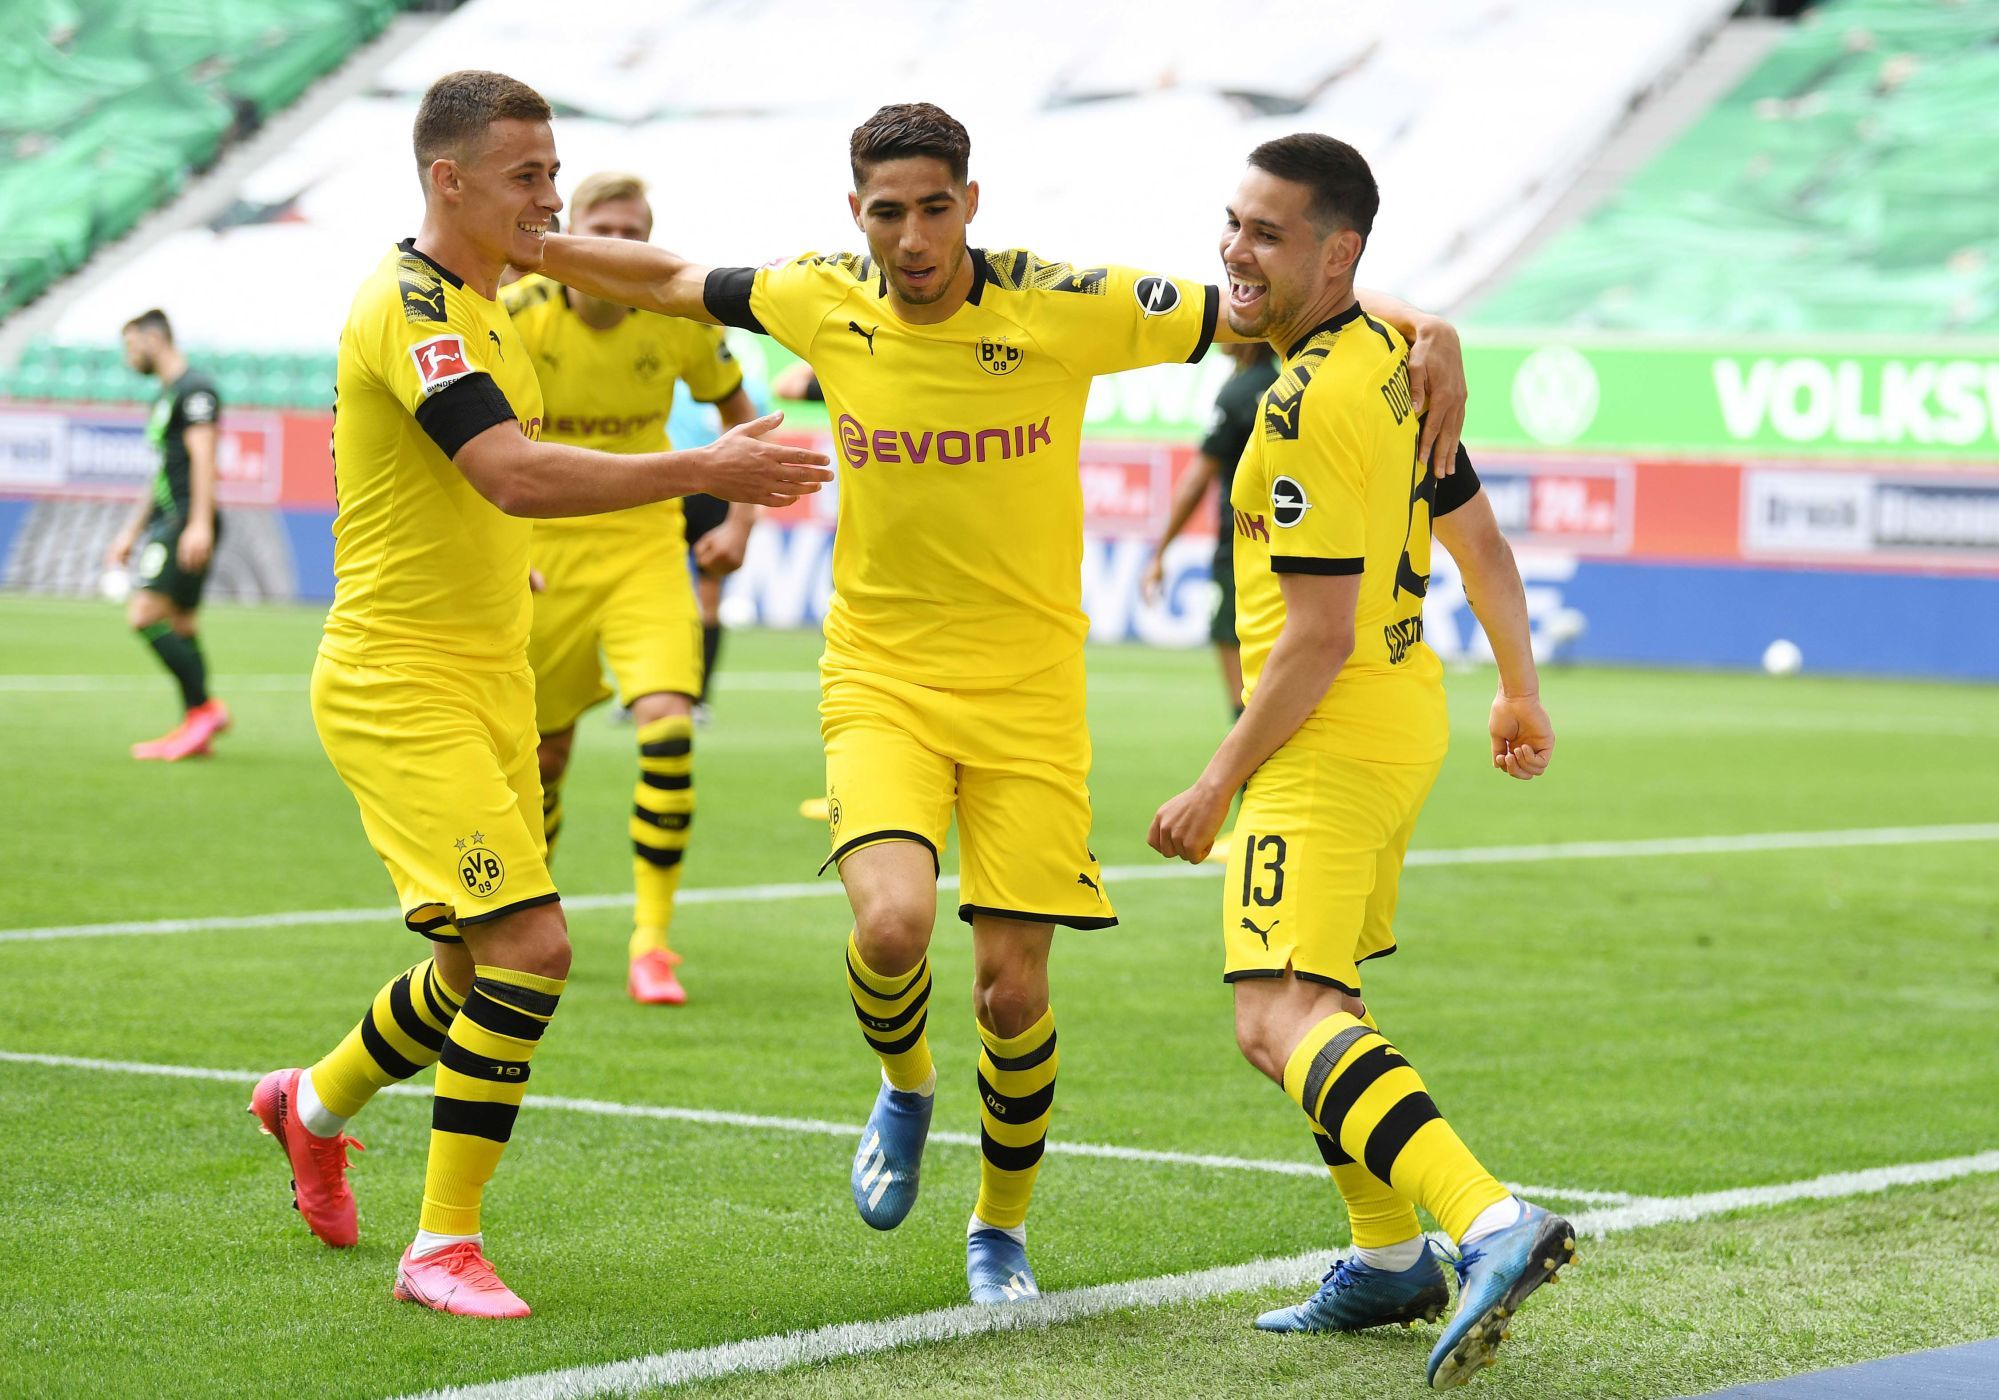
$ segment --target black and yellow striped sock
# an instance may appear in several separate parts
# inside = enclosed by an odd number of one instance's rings
[[[978,1073],[981,1131],[981,1174],[975,1214],[982,1224],[1009,1229],[1023,1225],[1046,1141],[1060,1059],[1052,1009],[1018,1036],[1003,1037],[981,1024],[978,1029],[982,1044]]]
[[[666,948],[695,806],[692,772],[693,723],[688,715],[669,715],[641,725],[637,732],[640,771],[629,828],[634,849],[635,915],[629,955],[634,958]]]
[[[438,1060],[461,1003],[439,974],[432,960],[426,959],[389,982],[377,993],[367,1012],[336,1048],[310,1068],[313,1091],[329,1112],[342,1119],[353,1116],[383,1087],[408,1079]]]
[[[1378,1031],[1346,1012],[1330,1015],[1309,1031],[1285,1065],[1284,1090],[1366,1172],[1431,1213],[1454,1240],[1460,1239],[1482,1210],[1508,1199],[1510,1193],[1485,1170],[1439,1113],[1415,1069]]]
[[[438,1234],[465,1236],[479,1233],[482,1194],[506,1147],[530,1075],[529,1062],[565,988],[565,981],[479,964],[471,990],[448,1035],[437,1069],[431,1139],[419,1228]]]
[[[1421,1226],[1413,1205],[1355,1161],[1317,1124],[1311,1125],[1315,1143],[1349,1214],[1351,1243],[1361,1248],[1383,1248],[1412,1240],[1421,1233]]]
[[[551,861],[561,829],[564,815],[562,800],[561,779],[543,783],[542,798],[543,831],[545,847],[545,860]]]
[[[905,973],[890,976],[872,970],[862,956],[856,935],[851,932],[847,952],[847,981],[853,1006],[865,1039],[881,1060],[887,1081],[898,1090],[914,1091],[930,1080],[935,1069],[926,1035],[928,1000],[932,986],[927,956]]]

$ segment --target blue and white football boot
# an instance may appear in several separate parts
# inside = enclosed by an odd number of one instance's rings
[[[1256,1329],[1277,1332],[1355,1332],[1379,1326],[1438,1320],[1450,1303],[1446,1260],[1426,1238],[1420,1258],[1407,1270],[1395,1271],[1374,1267],[1357,1259],[1341,1258],[1323,1277],[1319,1289],[1305,1302],[1264,1313],[1255,1320]]]
[[[1002,1305],[1033,1300],[1040,1296],[1023,1244],[1003,1230],[992,1228],[972,1229],[967,1238],[967,1275],[971,1301],[975,1304]]]
[[[892,1230],[902,1222],[916,1201],[923,1153],[935,1103],[935,1094],[896,1090],[884,1080],[865,1128],[849,1175],[853,1199],[863,1222],[880,1231]]]
[[[1523,1202],[1521,1218],[1513,1225],[1488,1233],[1462,1247],[1455,1269],[1460,1283],[1458,1307],[1429,1358],[1428,1377],[1432,1388],[1441,1390],[1465,1384],[1494,1361],[1498,1345],[1509,1336],[1509,1322],[1525,1299],[1543,1283],[1555,1282],[1559,1269],[1573,1261],[1575,1252],[1574,1227],[1545,1209]]]

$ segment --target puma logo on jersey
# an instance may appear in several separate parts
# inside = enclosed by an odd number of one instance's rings
[[[502,343],[495,330],[489,329],[487,335],[497,355],[504,361],[504,353]]]
[[[867,341],[870,356],[874,355],[874,338],[879,328],[879,324],[874,328],[863,330],[856,321],[850,320],[846,329]]]
[[[1077,877],[1077,883],[1087,887],[1096,895],[1100,902],[1102,901],[1102,893],[1098,884],[1086,873],[1080,873]]]
[[[1269,929],[1259,927],[1245,915],[1241,920],[1240,926],[1245,930],[1255,933],[1261,941],[1267,952],[1269,948],[1269,934],[1282,919],[1274,920]]]

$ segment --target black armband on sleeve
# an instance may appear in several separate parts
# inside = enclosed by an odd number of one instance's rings
[[[712,268],[704,282],[703,297],[705,308],[719,323],[761,334],[769,334],[751,309],[751,297],[757,269],[746,267]]]
[[[416,422],[448,458],[452,458],[472,439],[497,424],[516,421],[516,415],[504,393],[487,372],[474,372],[456,380],[424,401],[415,411]]]
[[[1480,491],[1480,481],[1464,446],[1461,442],[1457,448],[1454,473],[1438,482],[1437,493],[1432,515],[1433,519],[1449,514],[1472,499]]]
[[[1202,325],[1197,343],[1186,359],[1186,363],[1198,363],[1206,354],[1212,345],[1219,318],[1221,291],[1216,285],[1210,284],[1203,288],[1203,302]]]

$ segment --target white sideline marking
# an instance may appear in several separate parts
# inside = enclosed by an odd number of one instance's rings
[[[856,1130],[852,1124],[671,1106],[632,1104],[583,1098],[530,1094],[524,1107],[605,1116],[665,1120],[715,1126],[851,1139]],[[1319,1177],[1325,1168],[1314,1163],[1194,1154],[1057,1140],[1047,1142],[1047,1153],[1150,1164]],[[143,1062],[131,1062],[0,1050],[0,1063],[255,1085],[262,1076],[259,1072]],[[1511,1187],[1520,1193],[1588,1204],[1632,1201],[1627,1193],[1524,1185]],[[933,1130],[928,1141],[976,1149],[981,1141],[973,1134]],[[423,1086],[393,1085],[380,1092],[392,1095],[429,1099],[432,1090]],[[878,1136],[861,1152],[864,1156],[878,1145]]]
[[[1411,867],[1529,863],[1577,859],[1650,858],[1715,854],[1999,841],[1999,822],[1727,835],[1420,850],[1409,851],[1404,864]],[[400,921],[400,911],[390,907],[370,907],[0,929],[0,943],[133,935],[150,935]],[[678,904],[762,902],[831,897],[844,893],[836,879],[820,881],[681,889]],[[1162,861],[1153,865],[1105,867],[1103,874],[1111,881],[1137,882],[1219,876],[1222,867]],[[564,907],[575,910],[628,908],[634,901],[630,893],[563,896]],[[958,876],[946,875],[937,883],[940,892],[958,889]]]
[[[766,1373],[800,1365],[1007,1330],[1037,1329],[1112,1312],[1192,1302],[1218,1296],[1314,1282],[1326,1266],[1328,1253],[1316,1252],[1191,1272],[1063,1291],[1000,1308],[969,1305],[864,1323],[848,1323],[606,1363],[555,1370],[487,1384],[424,1391],[422,1400],[570,1400],[640,1391],[744,1373]],[[1597,1237],[1669,1222],[1678,1222],[1803,1199],[1829,1199],[1882,1192],[1900,1185],[1945,1181],[1972,1175],[1999,1173],[1999,1150],[1968,1156],[1830,1175],[1802,1181],[1671,1198],[1646,1198],[1571,1218],[1579,1234]]]

